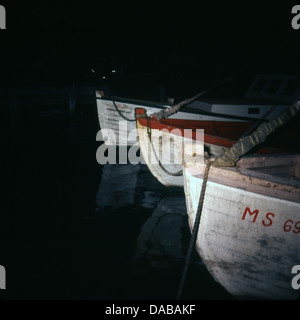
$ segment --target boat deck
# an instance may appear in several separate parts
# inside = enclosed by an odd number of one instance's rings
[[[264,155],[246,156],[239,160],[235,167],[216,167],[212,166],[209,172],[209,181],[212,182],[247,191],[256,193],[267,196],[274,197],[298,203],[300,203],[300,154],[271,154],[268,155]],[[190,174],[202,180],[204,171],[202,165],[200,165],[201,169],[197,166],[192,166],[188,168]]]
[[[250,175],[248,176],[253,177],[271,181],[295,187],[300,189],[300,155],[296,154],[286,155],[280,155],[247,157],[243,158],[239,161],[237,166],[240,173]]]

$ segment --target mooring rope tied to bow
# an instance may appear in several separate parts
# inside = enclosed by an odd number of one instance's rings
[[[195,246],[198,233],[201,215],[203,206],[206,188],[209,174],[210,167],[212,166],[213,162],[209,161],[208,162],[205,167],[201,189],[196,216],[195,219],[193,226],[190,242],[185,260],[185,264],[183,270],[181,279],[176,299],[180,300],[185,282],[188,270],[190,264],[191,258],[192,253]]]
[[[261,123],[254,132],[249,135],[245,136],[243,135],[234,145],[227,149],[220,155],[216,158],[214,162],[214,166],[234,166],[237,161],[248,152],[257,146],[263,143],[276,129],[285,125],[300,111],[300,99],[290,106],[285,110],[278,116],[276,118],[272,119],[265,123]]]
[[[116,104],[114,100],[114,97],[112,97],[112,101],[115,108],[118,113],[124,120],[132,122],[137,120],[135,119],[137,118],[131,119],[129,118],[124,115],[120,110]]]
[[[243,134],[241,139],[230,148],[226,150],[213,161],[209,161],[206,166],[205,169],[198,206],[190,242],[180,283],[177,295],[177,300],[180,300],[190,262],[192,251],[195,246],[200,223],[200,219],[202,211],[209,171],[211,166],[222,167],[231,166],[235,166],[235,163],[244,155],[254,147],[261,143],[273,132],[279,127],[285,125],[300,112],[300,100],[298,100],[276,118],[269,121],[269,122],[260,124],[256,130],[251,135],[245,136]]]
[[[147,117],[147,135],[155,157],[160,168],[167,174],[173,176],[181,176],[183,175],[183,171],[182,169],[176,172],[171,172],[164,167],[159,158],[155,150],[155,148],[153,144],[152,138],[151,123],[150,117]],[[150,154],[150,152],[148,152],[148,157]],[[151,159],[150,160],[151,162]]]
[[[232,79],[232,77],[228,77],[214,84],[208,88],[202,91],[190,98],[188,98],[182,101],[175,105],[171,106],[153,114],[159,122],[162,118],[166,118],[179,111],[181,107],[188,104],[192,102],[209,91]],[[115,102],[113,95],[111,98],[114,106],[119,115],[125,120],[128,121],[136,121],[136,115],[133,120],[129,118],[124,115],[118,107],[116,103]]]

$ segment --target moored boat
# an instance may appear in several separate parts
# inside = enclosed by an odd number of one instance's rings
[[[211,167],[207,183],[196,244],[196,248],[207,268],[216,280],[232,294],[240,298],[291,299],[296,299],[299,295],[299,291],[294,290],[291,284],[293,276],[291,269],[300,262],[300,154],[297,155],[271,155],[249,156],[240,160],[235,168]],[[183,170],[184,174],[184,185],[190,228],[193,227],[198,207],[204,172],[204,164],[186,163]]]
[[[200,149],[204,146],[204,152],[212,156],[217,156],[236,143],[245,132],[253,127],[253,122],[245,121],[227,122],[229,121],[207,121],[195,120],[173,119],[163,119],[159,121],[154,117],[146,117],[146,109],[137,108],[136,113],[137,125],[140,147],[143,158],[152,174],[163,184],[167,186],[176,186],[183,187],[182,165],[184,160],[183,147],[188,145],[197,148],[197,155]],[[282,148],[270,145],[262,147],[256,152],[260,153],[276,153],[287,152]]]
[[[277,118],[259,126],[252,134],[240,140],[221,155],[215,158],[208,158],[204,161],[193,160],[189,153],[185,158],[189,160],[184,163],[184,187],[190,227],[192,231],[191,245],[195,241],[196,249],[212,275],[225,289],[238,298],[285,299],[297,299],[300,292],[295,284],[297,277],[294,270],[299,266],[300,254],[300,154],[270,155],[252,155],[244,156],[246,152],[263,141],[279,127],[286,125],[300,111],[300,100],[290,107]]]
[[[96,94],[97,108],[100,127],[103,132],[103,139],[107,144],[114,145],[126,145],[130,146],[138,143],[135,118],[135,108],[141,108],[145,109],[148,116],[169,108],[171,106],[153,102],[116,97],[107,97],[101,92],[97,90]],[[200,121],[205,121],[226,122],[228,126],[234,125],[238,122],[250,122],[264,117],[268,120],[281,112],[286,108],[285,104],[268,103],[264,102],[242,101],[226,101],[204,100],[196,100],[182,107],[180,111],[170,116],[170,119],[176,119]]]

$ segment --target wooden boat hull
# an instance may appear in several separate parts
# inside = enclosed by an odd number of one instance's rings
[[[210,121],[234,123],[238,122],[251,121],[262,117],[271,107],[273,111],[267,118],[274,114],[280,113],[287,106],[281,105],[268,105],[234,104],[230,105],[224,104],[216,104],[197,101],[192,103],[185,109],[171,116],[170,119],[177,119],[203,121]],[[122,118],[116,109],[112,99],[103,97],[100,92],[96,92],[97,109],[100,128],[108,130],[105,141],[109,140],[109,145],[133,145],[138,143],[135,121],[127,121]],[[118,98],[115,102],[120,112],[128,119],[135,119],[135,108],[144,108],[148,116],[170,106],[151,102]],[[113,134],[117,139],[110,139],[109,135]],[[252,113],[254,109],[256,113]]]
[[[192,130],[187,133],[175,127],[163,124],[153,119],[137,118],[137,125],[140,148],[144,160],[153,176],[164,185],[171,186],[183,187],[183,175],[182,171],[183,155],[183,146],[192,150],[191,152],[203,157],[204,155],[203,133],[203,129],[198,130],[197,140],[195,130]],[[136,116],[145,115],[145,109],[136,109]]]
[[[183,149],[184,146],[196,147],[195,151],[197,155],[204,155],[204,148],[210,155],[217,156],[227,148],[232,146],[239,138],[252,124],[251,122],[199,121],[195,120],[173,119],[166,119],[158,121],[154,118],[141,118],[137,117],[137,128],[141,152],[144,160],[152,174],[163,184],[167,186],[174,186],[183,187],[183,178],[182,174],[175,174],[182,171],[182,164],[184,160]],[[267,153],[278,152],[278,148],[270,148],[264,147],[257,152]],[[135,113],[139,116],[146,115],[146,110],[142,108],[137,108]],[[151,140],[149,135],[151,132]]]
[[[170,134],[162,132],[159,130],[153,130],[151,136],[152,134],[151,142],[149,139],[149,134],[147,126],[143,126],[138,120],[137,125],[140,148],[142,156],[148,168],[154,177],[161,183],[166,186],[174,186],[183,187],[183,183],[182,166],[180,163],[176,164],[177,163],[172,164],[166,158],[162,159],[162,153],[158,150],[162,150],[161,143],[162,139],[170,141],[172,138]],[[173,139],[173,149],[178,150],[177,154],[181,152],[181,148],[180,141]],[[174,158],[174,152],[170,150],[172,153],[169,158]]]
[[[130,146],[138,143],[136,129],[136,125],[135,121],[127,121],[123,119],[117,111],[113,103],[112,99],[108,99],[102,98],[100,94],[96,91],[98,117],[101,131],[107,130],[106,137],[103,138],[106,143],[109,138],[109,145],[126,145]],[[127,102],[122,102],[116,101],[120,112],[129,119],[135,119],[135,107],[142,107],[147,109],[147,112],[151,114],[160,111],[164,107],[166,108],[167,106],[155,106],[139,104],[137,102],[133,103]],[[111,139],[110,135],[114,135],[115,139]]]
[[[299,155],[298,158],[281,158],[287,164],[292,164],[290,159],[294,159],[297,166],[295,170],[297,181],[294,186],[290,186],[280,181],[269,179],[269,175],[263,175],[264,179],[249,175],[250,170],[246,170],[243,174],[234,169],[217,168],[211,167],[205,195],[196,245],[197,250],[206,266],[215,279],[232,294],[237,297],[242,298],[281,299],[296,299],[300,292],[293,289],[291,283],[293,276],[291,272],[292,268],[300,263],[300,194]],[[184,165],[184,185],[190,228],[192,229],[195,220],[203,178],[204,166],[195,165]]]

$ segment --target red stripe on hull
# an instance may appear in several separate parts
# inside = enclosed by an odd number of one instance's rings
[[[141,108],[136,109],[137,120],[141,125],[152,129],[163,130],[167,130],[177,135],[183,136],[197,140],[196,131],[198,129],[204,129],[204,143],[211,144],[223,147],[230,147],[239,140],[239,139],[246,130],[250,128],[253,122],[209,121],[190,120],[178,119],[163,119],[159,121],[153,116],[147,118],[142,115],[146,115],[146,110]],[[274,147],[263,147],[256,152],[261,153],[278,153],[285,152],[287,151]],[[192,129],[192,135],[188,132],[183,131],[186,129]]]

